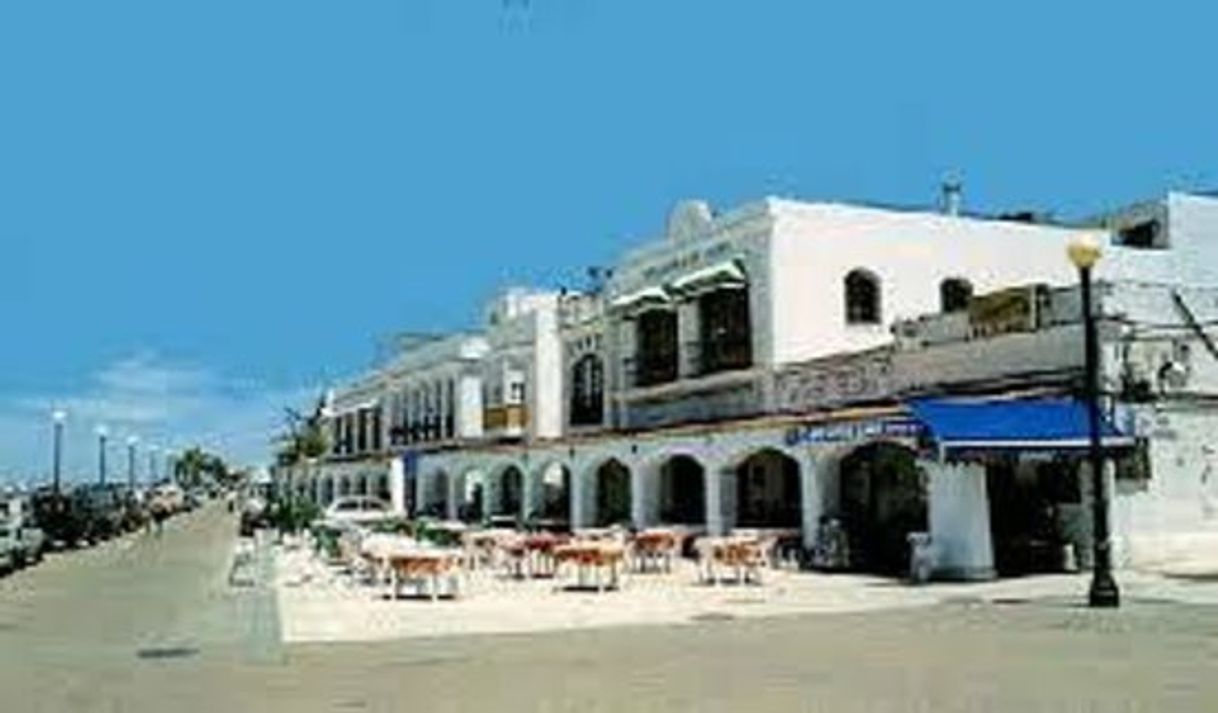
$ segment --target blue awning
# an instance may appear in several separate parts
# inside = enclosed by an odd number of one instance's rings
[[[908,405],[913,415],[924,424],[930,437],[942,448],[950,450],[991,450],[995,449],[1066,450],[1088,448],[1090,434],[1087,410],[1083,402],[1067,398],[1008,399],[940,399],[928,398],[911,400]],[[1133,439],[1122,434],[1106,419],[1101,420],[1101,442],[1106,447],[1125,447],[1133,444]]]

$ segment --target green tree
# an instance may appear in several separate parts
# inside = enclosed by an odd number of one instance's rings
[[[286,432],[277,439],[279,446],[276,456],[279,465],[288,466],[297,464],[307,459],[320,457],[325,453],[326,443],[323,429],[324,397],[319,397],[311,413],[306,415],[293,408],[285,407]]]

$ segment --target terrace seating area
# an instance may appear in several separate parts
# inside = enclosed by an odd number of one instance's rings
[[[938,583],[922,587],[893,586],[891,578],[872,574],[819,572],[797,567],[790,553],[790,531],[740,529],[720,538],[676,527],[631,531],[613,527],[549,534],[430,521],[312,534],[289,540],[275,551],[275,588],[282,635],[289,642],[358,641],[496,633],[522,633],[613,626],[671,625],[796,614],[859,612],[898,607],[926,606],[962,596],[1008,598],[1075,595],[1086,587],[1084,575],[1068,574],[965,583]]]
[[[658,579],[670,586],[694,586],[699,584],[764,586],[766,571],[798,568],[798,561],[781,548],[799,537],[798,531],[742,529],[721,537],[709,537],[694,529],[676,526],[631,530],[618,526],[561,532],[472,525],[456,521],[422,520],[395,520],[371,525],[316,523],[306,537],[311,558],[322,573],[311,580],[326,580],[389,600],[450,601],[472,596],[495,596],[488,589],[500,590],[516,583],[546,581],[556,597],[566,592],[610,593]]]

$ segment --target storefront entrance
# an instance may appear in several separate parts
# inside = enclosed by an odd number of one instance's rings
[[[987,491],[995,568],[1000,576],[1015,576],[1027,574],[1064,571],[1066,563],[1065,549],[1069,542],[1068,532],[1070,523],[1077,519],[1081,510],[1077,459],[1065,456],[1031,462],[1021,462],[1013,455],[993,458],[986,463]]]
[[[848,565],[850,569],[888,575],[903,575],[909,567],[908,533],[928,530],[926,474],[917,466],[914,452],[902,446],[886,443],[876,443],[860,447],[844,458],[840,465],[840,494],[841,517],[848,541]]]

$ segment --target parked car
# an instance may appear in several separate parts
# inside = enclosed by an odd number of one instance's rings
[[[389,504],[378,498],[370,496],[344,496],[336,499],[323,511],[323,519],[330,522],[343,523],[365,524],[383,520],[391,516],[391,510]]]
[[[101,541],[120,534],[125,530],[129,513],[128,508],[127,487],[117,483],[79,485],[72,491],[78,515],[83,521],[82,536],[93,542]]]
[[[0,524],[0,548],[8,553],[8,565],[11,570],[41,561],[45,550],[46,539],[41,529],[12,520],[2,520]]]
[[[43,531],[51,544],[60,547],[75,547],[84,540],[87,523],[82,510],[70,491],[56,491],[46,486],[34,492],[31,497],[31,508],[34,520]]]
[[[5,543],[0,543],[0,573],[8,573],[16,568],[16,551]]]

